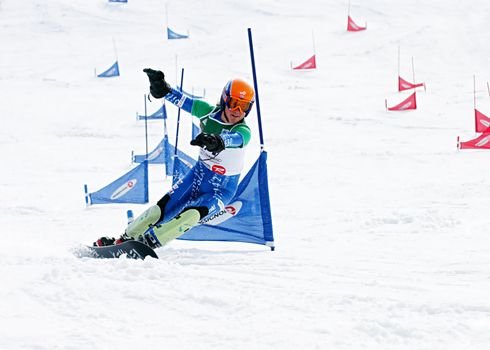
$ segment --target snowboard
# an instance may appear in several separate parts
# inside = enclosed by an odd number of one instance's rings
[[[77,252],[79,257],[84,257],[104,259],[109,259],[118,258],[123,255],[126,255],[127,258],[136,259],[140,259],[144,260],[148,256],[159,259],[157,255],[153,249],[147,245],[141,242],[134,240],[130,240],[117,245],[105,246],[101,247],[87,246]]]

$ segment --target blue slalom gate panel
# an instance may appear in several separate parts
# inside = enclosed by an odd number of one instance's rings
[[[181,88],[182,87],[177,86],[177,89],[183,93],[186,97],[189,97],[193,99],[203,99],[205,96],[205,90],[203,90],[203,94],[201,95],[197,95],[187,92]]]
[[[169,28],[167,26],[167,36],[169,40],[176,39],[185,39],[189,37],[188,35],[180,34],[173,31]]]
[[[152,114],[150,116],[138,115],[138,120],[146,120],[144,119],[150,120],[163,119],[167,119],[167,113],[165,104],[163,104],[162,107]]]
[[[148,162],[144,161],[138,166],[114,181],[108,185],[97,191],[89,194],[86,187],[87,204],[98,204],[121,203],[130,203],[143,204],[148,203],[149,199],[148,178]]]
[[[161,142],[148,154],[148,162],[151,164],[165,164],[166,168],[166,176],[173,176],[173,160],[175,153],[175,148],[168,140],[168,136],[165,136]],[[197,161],[191,157],[181,150],[177,150],[177,155],[180,160],[186,164],[190,164],[191,168]],[[132,157],[134,163],[141,163],[146,160],[146,155],[136,155]]]
[[[118,65],[118,61],[116,61],[111,67],[104,72],[96,76],[101,78],[112,77],[120,76],[119,66]]]
[[[214,213],[200,221],[200,225],[193,228],[178,239],[186,240],[205,241],[228,241],[252,243],[266,245],[274,249],[274,243],[271,212],[269,196],[267,166],[267,153],[263,150],[259,157],[247,174],[240,183],[236,195],[224,209],[218,213]]]

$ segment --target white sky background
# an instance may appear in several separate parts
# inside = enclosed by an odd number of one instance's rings
[[[346,33],[347,1],[185,1],[129,0],[129,4],[109,4],[102,0],[0,0],[0,152],[2,156],[0,211],[4,244],[0,258],[0,349],[156,349],[432,349],[487,349],[490,345],[490,241],[488,231],[490,201],[488,171],[489,151],[456,151],[456,136],[466,140],[474,136],[473,77],[476,73],[477,106],[482,113],[490,116],[490,100],[486,85],[489,80],[490,4],[487,0],[461,1],[351,1],[351,15],[358,24],[368,23],[367,32]],[[176,61],[186,69],[184,87],[205,88],[208,102],[216,103],[224,83],[234,76],[252,80],[246,28],[253,29],[268,166],[276,251],[256,245],[200,242],[175,242],[157,251],[161,259],[142,261],[77,259],[70,250],[104,234],[117,235],[124,231],[127,208],[140,213],[147,205],[109,205],[84,208],[83,183],[95,191],[129,170],[131,150],[144,152],[144,124],[135,120],[135,111],[143,112],[143,94],[149,90],[143,67],[162,69],[172,84],[176,82]],[[417,93],[418,110],[407,112],[386,112],[383,100],[394,106],[410,93],[397,93],[397,48],[401,47],[401,76],[412,81],[411,59],[413,55],[417,82],[426,82],[428,92]],[[170,186],[162,180],[163,168],[151,167],[151,202],[158,200]],[[301,63],[313,54],[312,32],[314,36],[318,69],[310,72],[291,71],[289,63]],[[94,68],[100,73],[115,62],[114,37],[122,76],[114,79],[95,79]],[[254,161],[259,151],[255,111],[248,117],[254,133],[254,145],[249,148],[248,164]],[[179,33],[190,32],[190,40],[166,41],[166,3],[170,28]],[[150,150],[161,138],[161,121],[150,122]],[[149,113],[159,108],[156,102],[149,106]],[[177,111],[168,106],[173,119]]]

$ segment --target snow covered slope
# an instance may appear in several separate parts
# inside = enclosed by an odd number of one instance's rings
[[[473,137],[473,74],[477,74],[477,104],[482,113],[490,114],[488,50],[490,9],[489,0],[459,1],[385,0],[351,1],[351,16],[360,24],[368,23],[367,31],[347,34],[347,2],[326,0],[296,1],[188,1],[129,0],[128,4],[111,4],[103,0],[0,0],[0,150],[2,157],[0,216],[3,238],[0,259],[0,349],[377,349],[481,350],[490,348],[490,317],[489,152],[456,151],[456,136]],[[143,67],[162,68],[171,83],[177,82],[177,66],[186,68],[185,86],[206,89],[206,100],[215,103],[226,80],[237,77],[252,79],[246,29],[253,29],[268,164],[276,251],[255,245],[176,241],[157,251],[161,259],[142,261],[98,261],[74,258],[71,249],[105,234],[117,235],[124,230],[126,209],[140,213],[146,206],[107,205],[85,208],[82,185],[87,182],[94,191],[130,169],[130,151],[144,152],[144,124],[135,120],[135,111],[143,112],[143,95],[149,90]],[[409,94],[397,92],[397,50],[401,50],[401,76],[412,81],[411,60],[414,56],[417,82],[424,81],[428,90],[417,93],[418,110],[409,112],[386,112],[384,98],[394,105]],[[159,167],[152,167],[150,198],[154,202],[170,187]],[[96,79],[93,74],[109,67],[115,61],[114,42],[122,76],[111,79]],[[291,71],[290,64],[303,62],[316,49],[318,70],[307,72]],[[190,40],[166,41],[166,5],[170,28],[180,33],[190,32]],[[249,117],[255,135],[249,151],[249,164],[259,153],[255,111]],[[150,123],[150,148],[161,138],[161,123]]]

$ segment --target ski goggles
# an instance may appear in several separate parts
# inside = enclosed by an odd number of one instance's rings
[[[227,106],[229,110],[234,111],[238,109],[242,113],[247,113],[251,108],[253,104],[253,101],[247,101],[232,97],[229,97],[226,102],[226,106]]]

